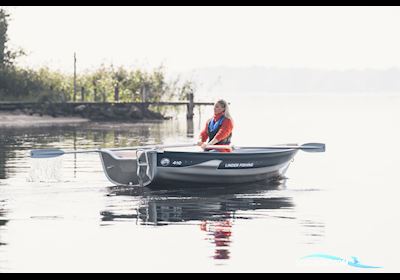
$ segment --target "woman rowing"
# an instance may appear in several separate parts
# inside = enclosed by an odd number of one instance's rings
[[[214,116],[208,120],[205,127],[200,134],[198,144],[202,148],[206,151],[227,152],[231,152],[231,149],[207,149],[206,146],[209,145],[230,145],[231,141],[233,126],[233,121],[229,111],[228,103],[225,100],[221,99],[214,104]],[[208,142],[206,142],[208,138]]]

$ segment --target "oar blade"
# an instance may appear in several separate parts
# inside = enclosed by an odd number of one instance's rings
[[[321,143],[307,143],[300,146],[300,149],[306,152],[325,152],[325,144]]]
[[[38,150],[32,150],[31,153],[30,152],[32,158],[48,158],[57,157],[63,155],[65,152],[63,150],[57,149],[49,149],[43,150],[45,149],[42,149]]]

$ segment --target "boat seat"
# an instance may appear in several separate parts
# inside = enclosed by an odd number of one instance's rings
[[[115,151],[113,152],[115,156],[119,158],[130,159],[136,159],[136,151],[132,151],[134,150],[130,151]]]

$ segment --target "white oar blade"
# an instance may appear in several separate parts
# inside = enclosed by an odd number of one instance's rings
[[[321,143],[307,143],[300,146],[300,149],[307,152],[325,152],[325,144]]]
[[[64,151],[57,149],[48,149],[46,150],[32,150],[31,153],[30,152],[32,158],[49,158],[56,157],[60,156],[64,154]]]

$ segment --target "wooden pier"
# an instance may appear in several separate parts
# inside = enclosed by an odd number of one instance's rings
[[[43,104],[43,103],[30,102],[8,101],[0,101],[0,111],[9,111],[31,109],[35,109],[43,107],[43,106],[57,108],[65,108],[72,112],[75,108],[79,106],[103,108],[117,107],[118,108],[131,107],[132,105],[138,107],[143,107],[147,108],[150,106],[187,106],[187,119],[193,119],[194,111],[194,106],[211,106],[215,104],[211,102],[194,102],[192,97],[189,101],[171,101],[149,102],[56,102]]]

